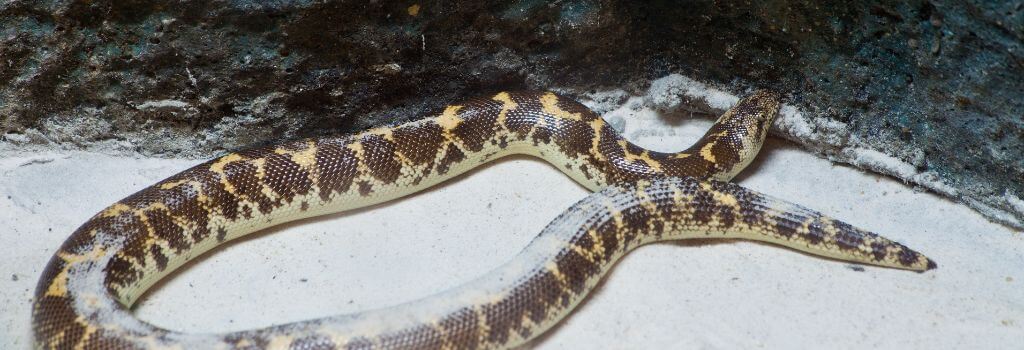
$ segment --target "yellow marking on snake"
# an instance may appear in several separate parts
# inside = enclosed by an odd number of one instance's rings
[[[571,113],[562,109],[558,106],[559,98],[554,93],[547,93],[539,98],[544,112],[552,115],[561,119],[579,121],[583,120],[582,116],[578,113]]]
[[[518,108],[518,104],[513,101],[509,93],[505,92],[501,92],[492,97],[493,100],[498,101],[502,103],[501,110],[498,112],[497,125],[505,125],[508,113],[512,110]]]
[[[703,158],[709,162],[713,163],[717,163],[717,158],[712,150],[716,143],[709,143],[702,147],[699,153]],[[721,135],[715,135],[717,140]]]
[[[444,129],[451,130],[458,126],[462,121],[458,116],[459,111],[463,108],[459,105],[453,105],[445,108],[444,112],[443,112],[439,118],[437,118],[436,123]]]
[[[44,295],[49,296],[63,297],[67,295],[67,275],[69,270],[78,264],[85,262],[93,261],[105,255],[106,251],[105,247],[97,246],[93,250],[83,254],[75,254],[68,252],[58,252],[57,257],[65,263],[65,268],[59,272],[56,278],[52,279],[51,283],[47,287]]]

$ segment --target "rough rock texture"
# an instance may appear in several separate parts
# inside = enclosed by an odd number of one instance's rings
[[[83,148],[167,155],[206,156],[218,151],[284,139],[347,131],[407,120],[459,98],[502,89],[553,89],[585,97],[616,88],[636,95],[657,79],[675,73],[738,92],[754,86],[784,90],[797,108],[774,132],[830,158],[897,176],[961,200],[1004,223],[1024,228],[1024,5],[1014,1],[807,2],[633,1],[588,0],[491,2],[487,1],[131,1],[7,1],[0,6],[0,149]]]

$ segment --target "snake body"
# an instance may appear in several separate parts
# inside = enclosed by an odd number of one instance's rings
[[[548,329],[580,302],[618,258],[637,246],[650,242],[699,237],[743,238],[769,242],[832,258],[920,271],[935,267],[929,259],[898,243],[811,211],[722,181],[728,181],[754,158],[778,109],[778,96],[760,90],[728,110],[693,147],[678,153],[647,151],[622,139],[602,118],[578,103],[549,92],[505,92],[448,106],[441,113],[408,123],[369,130],[351,135],[303,140],[230,153],[184,171],[136,193],[101,211],[76,230],[50,259],[37,287],[33,308],[33,328],[39,349],[233,349],[504,348],[519,345]],[[486,162],[510,154],[525,154],[541,157],[596,194],[583,199],[552,222],[520,255],[495,271],[461,287],[403,306],[225,334],[188,334],[158,328],[132,316],[130,308],[143,291],[187,261],[227,241],[284,222],[376,204],[422,190]]]

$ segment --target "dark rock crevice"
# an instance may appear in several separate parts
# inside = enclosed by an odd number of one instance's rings
[[[815,125],[840,125],[835,128],[817,128],[815,138],[781,129],[775,132],[833,159],[902,177],[959,199],[1003,222],[1024,228],[1024,4],[1011,1],[766,1],[646,1],[587,0],[490,2],[480,1],[290,1],[264,2],[199,0],[173,1],[137,0],[133,1],[10,1],[0,5],[0,131],[4,149],[77,148],[205,157],[224,150],[294,138],[342,132],[409,120],[462,98],[503,89],[553,89],[572,94],[619,88],[639,94],[655,79],[677,73],[736,91],[761,86],[785,91]],[[877,151],[911,165],[914,171],[895,171],[855,157],[858,149]],[[921,173],[935,181],[921,181]]]

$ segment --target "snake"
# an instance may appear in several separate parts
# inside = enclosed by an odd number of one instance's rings
[[[349,134],[303,139],[231,152],[181,172],[124,198],[90,218],[59,247],[42,272],[33,300],[32,325],[37,349],[485,349],[519,347],[554,326],[585,298],[617,260],[635,248],[652,242],[697,238],[747,239],[771,243],[827,258],[922,272],[937,267],[931,259],[897,242],[805,208],[726,182],[748,165],[760,149],[780,107],[780,94],[758,89],[721,115],[703,137],[685,151],[668,153],[646,150],[625,140],[603,118],[580,103],[548,91],[502,92],[449,105],[423,118]],[[593,193],[563,212],[510,261],[466,284],[403,305],[222,334],[179,332],[158,327],[135,317],[130,309],[143,292],[183,264],[228,241],[285,222],[364,207],[406,196],[454,177],[484,163],[513,154],[535,156],[551,164]]]

